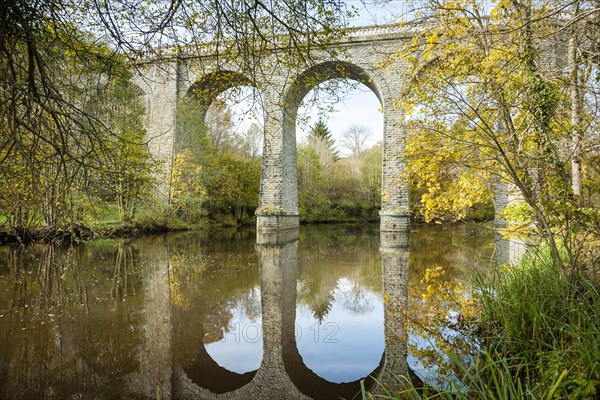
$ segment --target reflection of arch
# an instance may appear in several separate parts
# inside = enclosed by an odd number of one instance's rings
[[[257,370],[248,372],[241,374],[230,371],[220,366],[207,352],[205,346],[201,346],[192,364],[183,369],[192,382],[201,387],[209,390],[214,393],[219,393],[231,392],[244,386],[250,382],[256,374]]]
[[[515,265],[523,258],[528,248],[526,243],[519,237],[506,239],[498,232],[496,233],[495,248],[495,256],[497,265],[501,266],[505,264],[510,264]]]
[[[295,343],[289,343],[284,337],[284,345],[283,358],[285,369],[294,385],[304,394],[316,400],[321,399],[334,399],[338,398],[349,399],[357,398],[361,390],[361,381],[363,381],[365,389],[369,391],[375,382],[375,377],[379,375],[385,364],[385,352],[383,353],[380,361],[376,369],[363,378],[352,382],[337,383],[331,382],[319,376],[305,365]],[[284,336],[287,336],[284,329]]]
[[[338,398],[353,399],[361,392],[360,380],[344,383],[334,383],[320,377],[305,365],[296,343],[294,330],[296,314],[296,288],[298,253],[298,231],[293,234],[280,236],[258,235],[257,239],[261,276],[261,302],[263,313],[263,359],[258,370],[240,374],[232,372],[218,365],[200,342],[192,347],[198,350],[193,359],[183,365],[174,364],[173,386],[178,398],[257,398],[288,399],[333,399]],[[404,246],[408,238],[403,238],[397,241],[382,241],[383,286],[388,300],[384,307],[385,350],[376,369],[364,381],[365,389],[376,395],[387,389],[396,389],[400,375],[407,376],[419,385],[418,380],[406,363],[406,336],[401,311],[405,309],[407,299],[408,247]],[[205,334],[201,327],[193,336],[199,341]]]
[[[173,398],[217,398],[220,393],[226,397],[239,391],[247,391],[254,387],[253,381],[263,361],[262,356],[257,350],[261,348],[261,338],[256,338],[251,350],[253,364],[248,364],[249,368],[241,370],[235,368],[236,357],[247,359],[247,346],[237,347],[240,338],[244,339],[244,330],[239,330],[241,319],[249,318],[247,302],[242,308],[246,311],[234,312],[241,298],[252,299],[253,309],[261,306],[260,299],[251,296],[257,293],[258,267],[253,256],[245,252],[246,241],[241,244],[235,239],[228,244],[217,243],[215,249],[217,257],[208,256],[214,252],[209,250],[205,253],[211,262],[200,261],[196,258],[183,256],[184,265],[189,262],[202,272],[180,275],[176,273],[168,282],[174,290],[172,299],[173,353],[172,359],[174,375],[172,380],[177,396]],[[183,235],[171,243],[178,248],[173,254],[185,254],[197,251],[199,243],[196,238]],[[232,345],[233,357],[229,357],[226,352],[221,352],[222,348],[211,348],[211,345]],[[226,267],[233,254],[242,267],[233,269]],[[205,288],[214,286],[223,297],[216,296]],[[232,277],[236,277],[235,284],[225,283],[233,281]],[[188,390],[197,394],[190,397]],[[248,256],[237,257],[240,252]]]

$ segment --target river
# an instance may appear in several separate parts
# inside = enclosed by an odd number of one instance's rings
[[[473,340],[460,332],[460,323],[477,309],[473,306],[471,284],[474,275],[486,275],[493,267],[498,246],[491,224],[412,225],[409,246],[381,243],[377,225],[321,225],[300,227],[299,239],[258,240],[253,230],[212,233],[182,233],[131,239],[97,240],[75,246],[37,244],[26,247],[0,247],[0,399],[129,399],[352,398],[363,385],[376,393],[393,386],[394,376],[406,375],[416,382],[423,380],[442,383],[445,371],[443,350],[451,345],[466,355],[477,347]]]

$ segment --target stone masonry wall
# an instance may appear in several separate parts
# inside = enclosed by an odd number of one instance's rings
[[[143,73],[135,77],[134,82],[145,92],[146,103],[147,139],[151,155],[162,163],[163,170],[159,177],[158,196],[166,199],[168,195],[167,173],[170,169],[176,128],[176,108],[178,93],[178,63],[174,61],[169,63],[144,65],[142,69]]]

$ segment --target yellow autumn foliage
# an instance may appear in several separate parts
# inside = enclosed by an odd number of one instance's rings
[[[432,264],[425,271],[418,286],[421,290],[420,297],[411,297],[407,314],[407,329],[410,336],[417,338],[428,338],[429,344],[414,342],[409,343],[408,348],[411,355],[419,359],[425,368],[435,368],[439,378],[447,377],[453,366],[451,361],[444,356],[448,352],[455,354],[468,354],[472,352],[476,343],[467,335],[456,330],[456,325],[474,319],[480,310],[478,300],[469,294],[469,289],[465,283],[449,277],[446,270],[439,265]]]
[[[474,206],[484,204],[491,201],[493,191],[490,183],[490,173],[484,161],[479,162],[482,168],[474,168],[467,163],[485,157],[478,148],[461,143],[457,143],[429,129],[420,129],[414,124],[407,137],[405,156],[408,162],[405,170],[405,174],[410,184],[421,189],[422,193],[419,201],[418,210],[426,222],[439,221],[455,221],[464,219]],[[438,131],[445,128],[439,126]]]

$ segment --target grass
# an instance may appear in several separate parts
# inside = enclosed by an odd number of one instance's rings
[[[481,352],[466,363],[452,354],[448,354],[453,371],[461,380],[444,390],[431,387],[417,388],[408,383],[405,391],[389,398],[428,399],[589,399],[600,398],[600,299],[599,284],[587,276],[576,272],[568,273],[559,270],[546,250],[527,255],[518,266],[499,268],[492,280],[480,285],[480,303],[481,313],[478,321],[474,322],[477,334],[483,344]],[[373,398],[368,393],[363,392],[363,398]]]
[[[519,378],[525,380],[539,398],[546,398],[546,388],[555,387],[553,395],[560,398],[594,398],[600,389],[600,295],[598,283],[577,272],[565,273],[558,268],[547,251],[540,251],[526,256],[518,266],[499,272],[493,282],[482,290],[482,307],[481,324],[482,332],[487,348],[494,348],[501,354],[518,358],[513,370],[519,371]],[[519,369],[520,364],[530,366],[526,369]]]
[[[92,229],[97,236],[105,237],[122,236],[135,236],[143,234],[190,230],[206,227],[207,223],[205,219],[192,222],[187,221],[166,209],[154,208],[142,208],[137,216],[132,222],[125,222],[120,220],[118,214],[105,214],[105,218],[99,219],[92,225]]]
[[[206,229],[208,222],[206,218],[200,218],[190,221],[180,216],[174,211],[166,207],[157,206],[153,204],[145,205],[141,207],[135,218],[128,222],[121,220],[116,206],[99,202],[95,205],[93,214],[87,218],[85,223],[76,223],[55,229],[51,229],[39,224],[28,228],[16,229],[5,229],[4,224],[0,223],[0,244],[9,243],[17,243],[24,244],[39,241],[49,241],[78,242],[100,237],[138,236],[144,234],[149,234],[176,231]],[[0,214],[0,222],[7,218]]]

